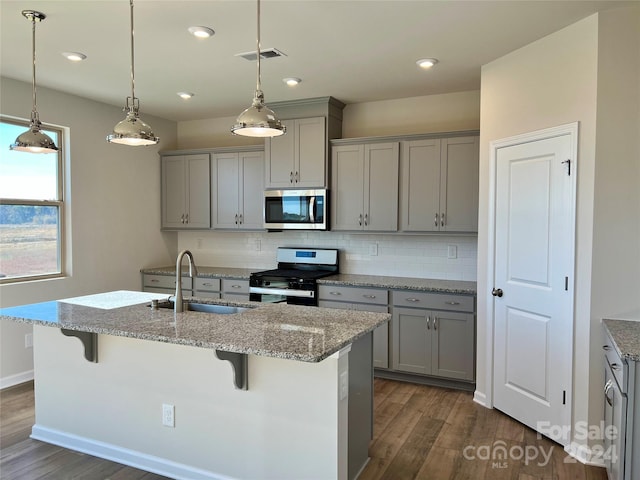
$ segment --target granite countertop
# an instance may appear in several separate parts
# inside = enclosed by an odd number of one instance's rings
[[[477,283],[470,281],[460,281],[417,278],[353,274],[337,274],[317,280],[319,284],[351,286],[378,287],[392,289],[407,289],[419,291],[429,291],[445,293],[468,294],[477,294]]]
[[[609,334],[620,357],[630,361],[640,362],[640,310],[636,310],[625,314],[615,315],[609,318],[603,320],[603,325]]]
[[[244,312],[233,314],[218,314],[194,312],[190,311],[176,314],[170,309],[152,310],[148,305],[152,299],[166,299],[167,295],[142,292],[119,291],[35,304],[0,309],[0,319],[86,332],[185,345],[231,352],[273,357],[309,362],[318,362],[338,351],[390,319],[390,314],[251,302],[242,303],[198,298],[199,303],[249,307]],[[192,296],[186,299],[195,300]]]
[[[375,287],[393,289],[407,289],[419,291],[462,294],[477,294],[477,283],[472,281],[441,280],[420,278],[354,274],[336,274],[318,280],[318,284],[350,286]],[[199,277],[209,277],[236,278],[249,279],[250,274],[261,269],[255,269],[216,267],[197,267]],[[167,266],[141,269],[142,274],[175,275],[175,266]],[[183,266],[183,275],[188,275],[188,268]]]
[[[198,277],[203,278],[224,278],[249,279],[251,273],[255,272],[257,270],[255,269],[224,267],[215,267],[197,266]],[[169,275],[175,275],[176,271],[175,265],[173,266],[167,266],[144,268],[139,271],[144,274]],[[182,266],[182,275],[188,275],[188,267]]]

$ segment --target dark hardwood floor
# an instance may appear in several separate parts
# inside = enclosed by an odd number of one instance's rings
[[[360,480],[386,479],[393,480],[417,479],[440,480],[454,479],[491,480],[511,479],[516,480],[607,480],[604,469],[586,466],[575,462],[565,462],[566,456],[562,447],[544,438],[538,439],[535,432],[496,410],[488,410],[474,403],[471,393],[380,379],[375,379],[375,414],[374,439],[370,448],[371,460],[360,476]],[[34,401],[33,382],[0,391],[0,479],[5,480],[160,480],[164,477],[34,440],[29,438],[34,419]],[[508,451],[505,459],[490,459],[491,455],[500,452],[501,447]],[[529,460],[519,454],[528,452]]]

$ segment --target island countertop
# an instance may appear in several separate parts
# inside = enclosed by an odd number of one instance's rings
[[[603,325],[611,338],[619,356],[625,360],[640,362],[640,309],[623,314],[613,315],[610,318],[603,319]]]
[[[233,314],[217,314],[188,311],[176,314],[170,309],[153,309],[149,307],[151,299],[167,298],[166,295],[139,292],[119,291],[74,298],[0,309],[0,319],[99,334],[111,335],[239,353],[273,357],[308,362],[319,362],[390,320],[391,314],[252,302],[242,303],[189,297],[185,299],[202,303],[248,307],[244,312]]]

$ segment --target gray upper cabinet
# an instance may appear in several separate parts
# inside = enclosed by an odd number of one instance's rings
[[[161,157],[162,228],[171,229],[203,229],[210,228],[210,211],[209,154],[187,154],[185,155],[167,155]]]
[[[217,153],[212,155],[211,164],[211,226],[215,229],[237,229],[256,230],[263,229],[262,201],[263,195],[263,172],[264,156],[262,151],[252,151],[250,152],[235,152]]]
[[[479,138],[475,136],[461,136],[448,138],[434,138],[404,141],[402,147],[401,169],[402,173],[401,194],[401,230],[409,232],[477,232],[479,165]]]
[[[332,147],[331,221],[333,230],[353,230],[385,232],[398,231],[399,142],[389,142],[387,143],[374,143],[339,145]]]
[[[327,187],[327,137],[324,117],[315,117],[282,121],[288,132],[282,136],[265,139],[265,155],[264,188],[296,188]]]

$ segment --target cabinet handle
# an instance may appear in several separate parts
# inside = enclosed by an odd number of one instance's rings
[[[293,172],[292,170],[290,173],[290,183],[293,183],[294,179]]]
[[[365,214],[364,217],[364,223],[366,227],[368,224],[368,214]]]
[[[188,225],[189,221],[189,214],[187,214],[189,213],[185,214],[185,223],[187,223]]]
[[[602,346],[603,350],[608,351],[612,350],[611,349],[611,346],[609,345],[606,345]]]
[[[427,330],[430,330],[430,317],[427,317]]]
[[[409,302],[419,302],[421,301],[417,298],[410,297],[405,299],[405,300]]]
[[[452,301],[449,301],[445,302],[445,304],[450,305],[458,305],[461,303],[459,302]]]
[[[299,173],[297,170],[295,173],[295,182],[298,183],[299,181]]]
[[[605,385],[604,390],[604,395],[606,400],[609,405],[609,406],[613,406],[613,402],[611,398],[610,398],[608,394],[611,389],[613,386],[612,380],[608,380]]]
[[[181,216],[181,223],[184,224],[185,222],[185,217],[183,213]]]
[[[151,279],[150,282],[153,283],[159,283],[159,280],[157,279]]]
[[[437,227],[438,225],[438,213],[436,213],[435,216],[434,222],[434,226]]]
[[[239,220],[239,224],[242,224],[243,222],[243,215],[241,214],[238,216]]]
[[[235,223],[237,226],[238,222],[238,216],[236,213],[235,218]]]
[[[615,371],[617,371],[621,370],[622,367],[618,364],[617,363],[613,363],[612,365],[611,363],[611,369]]]
[[[241,285],[233,284],[235,285],[231,285],[231,288],[239,289],[243,287]]]
[[[445,225],[445,214],[443,213],[441,213],[441,226],[444,227]]]
[[[433,317],[433,327],[434,331],[437,330],[437,325],[438,319],[437,317]]]
[[[359,225],[362,226],[362,221],[363,217],[361,213],[359,216]]]
[[[376,297],[376,295],[372,295],[364,294],[362,296],[365,298],[371,299],[375,299]]]
[[[330,295],[334,295],[337,296],[341,295],[341,292],[335,291],[330,291],[330,293],[329,291]]]

